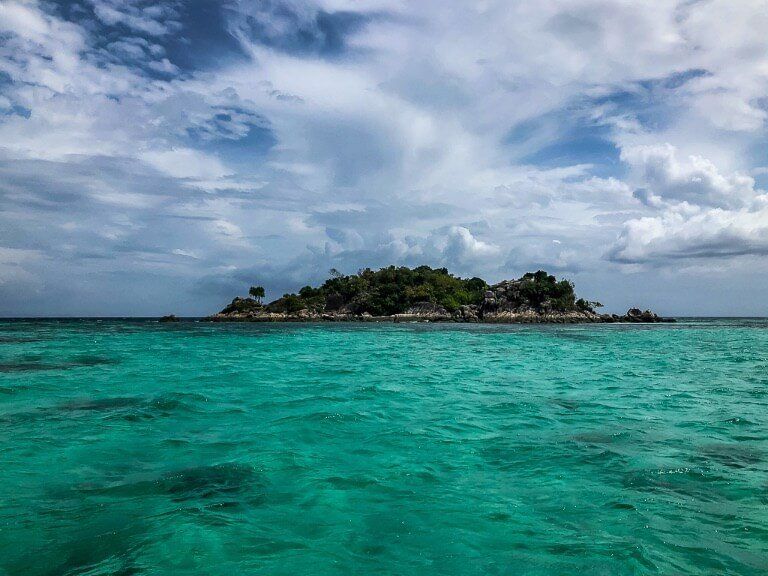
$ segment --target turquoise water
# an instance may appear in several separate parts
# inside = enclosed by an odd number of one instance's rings
[[[0,575],[437,574],[766,574],[768,564],[768,320],[720,320],[649,326],[295,325],[122,322],[0,322]]]

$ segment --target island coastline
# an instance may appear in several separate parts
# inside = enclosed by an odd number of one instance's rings
[[[212,322],[419,322],[517,324],[662,323],[676,320],[662,317],[649,310],[631,308],[623,315],[598,313],[595,309],[601,307],[601,303],[577,298],[573,283],[567,280],[559,280],[543,271],[528,273],[515,280],[507,280],[491,285],[479,278],[464,279],[452,275],[445,268],[435,269],[423,266],[413,269],[392,266],[375,271],[367,268],[347,277],[333,270],[330,279],[318,288],[306,286],[296,294],[289,294],[263,305],[264,288],[251,287],[251,297],[237,297],[221,311],[202,320]]]

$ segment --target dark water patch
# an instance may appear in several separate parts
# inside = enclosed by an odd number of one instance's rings
[[[613,559],[620,559],[624,564],[633,563],[643,568],[643,572],[649,572],[654,573],[658,572],[658,566],[651,560],[650,555],[644,547],[628,542],[598,539],[592,542],[574,541],[549,543],[545,548],[549,554],[556,556],[562,556],[574,558],[579,558],[601,556]],[[612,573],[598,569],[597,574]]]
[[[0,416],[0,421],[13,424],[66,417],[88,416],[96,414],[108,420],[117,420],[122,419],[132,422],[168,417],[185,412],[198,412],[200,404],[207,402],[207,398],[199,394],[173,392],[150,398],[138,396],[89,398],[73,399],[53,406],[41,407],[33,410],[11,413]]]
[[[66,363],[67,366],[76,367],[83,367],[105,365],[114,365],[119,363],[119,360],[115,358],[96,355],[81,355],[74,357],[72,361]]]
[[[352,368],[328,367],[322,367],[318,372],[325,376],[337,376],[354,375],[359,373],[359,370]]]
[[[138,498],[161,495],[169,497],[175,503],[199,501],[206,505],[226,503],[225,508],[234,508],[236,504],[246,504],[256,505],[264,502],[267,492],[267,484],[262,475],[249,465],[237,463],[223,463],[182,469],[166,473],[155,479],[116,484],[105,487],[83,486],[79,488],[83,493],[113,497]]]
[[[6,362],[0,363],[0,373],[27,372],[39,371],[56,370],[61,368],[54,365],[47,365],[34,362],[17,361],[15,362]]]
[[[113,416],[131,419],[149,419],[160,416],[169,416],[174,413],[185,411],[195,411],[198,403],[207,402],[207,398],[202,394],[171,392],[148,399],[144,397],[112,397],[77,400],[58,405],[54,410],[63,411],[99,411],[114,412]]]
[[[306,550],[310,548],[306,543],[300,541],[285,539],[279,539],[263,537],[249,537],[247,544],[247,549],[249,553],[260,557],[275,557],[299,550]],[[279,574],[279,571],[274,572]]]
[[[561,407],[570,412],[574,412],[580,408],[581,404],[575,400],[569,399],[559,398],[555,398],[550,400],[551,404]]]
[[[725,423],[730,424],[737,426],[747,426],[754,425],[754,423],[747,419],[743,417],[738,417],[738,416],[726,420]]]
[[[632,504],[624,502],[610,502],[607,506],[613,509],[631,511],[635,511],[636,507]]]
[[[740,469],[753,467],[758,464],[762,463],[765,459],[765,454],[756,448],[739,444],[711,444],[700,447],[698,455],[693,459],[707,461],[715,461],[727,467]]]
[[[259,492],[263,492],[264,486],[263,480],[252,467],[243,464],[231,463],[226,463],[185,469],[167,474],[161,478],[158,484],[161,491],[171,496],[173,500],[178,502],[193,499],[209,499],[219,496],[243,493],[255,489]]]
[[[106,398],[86,399],[74,400],[63,403],[51,409],[59,412],[100,411],[109,411],[122,409],[139,405],[144,401],[139,397],[104,397]]]
[[[177,438],[167,438],[163,440],[163,444],[174,447],[180,447],[187,446],[193,444],[193,442],[191,439]]]
[[[52,420],[64,418],[71,418],[75,416],[107,412],[112,413],[124,412],[129,409],[140,405],[144,401],[139,397],[106,397],[104,398],[87,398],[71,400],[53,406],[41,407],[31,410],[10,413],[0,416],[0,421],[14,425],[34,422],[42,420]]]
[[[718,484],[727,484],[729,479],[719,474],[702,469],[685,467],[633,471],[624,475],[622,483],[625,488],[645,492],[649,492],[662,494],[666,493],[698,498],[707,501],[719,496],[712,488]]]
[[[130,421],[150,420],[156,418],[168,417],[185,412],[190,413],[196,413],[202,411],[200,406],[208,401],[207,397],[201,394],[177,392],[171,392],[154,397],[150,399],[145,399],[141,402],[131,407],[132,409],[126,413],[116,413],[111,416],[113,418],[123,418]]]
[[[46,574],[46,576],[70,576],[90,574],[108,574],[112,576],[134,576],[142,573],[142,569],[137,566],[135,552],[118,541],[125,536],[123,534],[101,534],[83,541],[76,541],[68,544],[65,559],[61,564]]]
[[[101,575],[128,576],[143,573],[137,559],[148,528],[141,519],[131,515],[117,514],[107,508],[93,508],[80,502],[81,506],[71,512],[66,523],[59,525],[47,538],[44,546],[32,546],[26,551],[12,551],[4,558],[0,558],[0,571],[4,574],[21,574],[33,576],[56,576]]]
[[[15,344],[34,343],[44,341],[46,340],[46,338],[40,337],[10,336],[0,335],[0,344]]]
[[[413,477],[417,478],[421,481],[425,483],[437,484],[440,483],[440,477],[439,472],[435,471],[425,470],[421,470],[412,473]]]
[[[118,359],[89,355],[76,356],[71,360],[66,362],[48,363],[43,355],[24,355],[13,361],[0,363],[0,372],[10,373],[17,372],[27,372],[50,371],[64,370],[83,367],[92,367],[102,365],[109,365],[118,364]]]
[[[547,545],[546,548],[549,553],[555,555],[578,556],[587,556],[589,551],[589,547],[587,544],[579,542],[571,542],[567,543],[558,543]]]

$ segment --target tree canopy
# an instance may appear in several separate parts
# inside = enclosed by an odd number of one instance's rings
[[[341,311],[351,314],[370,314],[374,316],[387,316],[404,312],[413,306],[428,302],[453,312],[463,305],[482,305],[491,287],[481,277],[463,278],[452,275],[446,268],[389,266],[378,270],[367,268],[359,270],[357,274],[345,275],[334,269],[330,271],[330,277],[319,287],[305,286],[296,293],[289,293],[266,305],[266,311],[294,313],[304,309],[317,313]],[[525,274],[517,280],[504,282],[492,288],[496,291],[486,303],[501,302],[508,306],[560,311],[592,311],[601,304],[576,298],[573,283],[567,280],[560,280],[542,270]],[[259,307],[265,292],[262,286],[252,286],[248,293],[257,300],[236,299],[227,309],[244,310]]]
[[[261,286],[251,286],[249,290],[249,295],[256,299],[259,303],[265,296],[265,289]]]
[[[296,294],[288,294],[267,306],[273,311],[289,311],[297,306],[315,310],[337,310],[344,307],[356,314],[367,313],[376,316],[390,315],[400,312],[417,303],[428,302],[442,306],[451,312],[463,304],[481,304],[484,292],[489,286],[480,278],[462,279],[451,274],[444,268],[433,269],[428,266],[420,266],[416,268],[390,266],[376,271],[366,268],[353,275],[344,275],[335,270],[331,270],[331,277],[318,288],[306,286]]]

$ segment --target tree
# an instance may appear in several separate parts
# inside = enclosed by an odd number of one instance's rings
[[[251,286],[249,290],[249,295],[253,297],[261,304],[262,299],[265,297],[265,289],[261,286]]]

